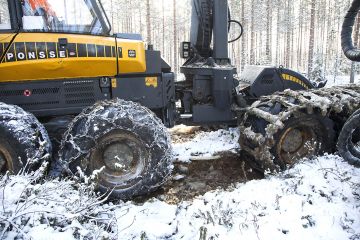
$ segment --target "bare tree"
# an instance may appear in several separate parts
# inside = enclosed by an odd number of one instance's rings
[[[266,57],[268,62],[272,62],[271,46],[272,32],[272,13],[271,6],[272,0],[267,0],[267,7],[266,5],[267,13],[267,17],[266,34]]]
[[[150,0],[146,0],[146,15],[147,31],[147,42],[148,44],[152,44],[151,27],[151,20],[150,16],[151,12],[150,5]]]
[[[253,0],[251,2],[251,36],[250,53],[250,64],[255,64],[255,49],[256,43],[255,45],[256,40],[255,29],[255,1]]]
[[[173,0],[173,10],[174,26],[173,24],[174,30],[174,62],[174,66],[175,72],[178,68],[178,54],[177,47],[178,49],[177,32],[177,17],[176,4],[176,0]]]
[[[311,14],[310,27],[309,44],[309,48],[308,67],[308,74],[310,75],[311,72],[313,68],[313,62],[314,50],[315,24],[316,4],[316,0],[311,0],[311,11],[310,16]]]
[[[329,75],[336,75],[340,73],[350,74],[351,62],[343,60],[343,54],[340,47],[340,33],[344,15],[349,6],[350,0],[234,0],[229,0],[233,20],[240,20],[244,27],[244,33],[240,41],[231,45],[231,53],[232,61],[241,71],[246,64],[266,63],[286,66],[300,72],[310,72],[314,70],[315,54],[317,59],[321,59],[323,69]],[[153,1],[149,0],[102,0],[107,8],[114,31],[133,32],[143,34],[147,43],[153,44],[156,49],[161,50],[161,55],[168,60],[175,73],[179,70],[180,60],[178,54],[179,41],[189,41],[191,11],[190,4],[192,0]],[[1,20],[7,22],[6,12],[0,4],[0,9],[3,13]],[[133,9],[124,13],[123,9]],[[354,68],[354,75],[359,69]],[[0,0],[1,4],[6,0]]]

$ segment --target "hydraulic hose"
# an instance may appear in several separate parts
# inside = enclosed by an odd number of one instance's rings
[[[356,48],[354,45],[352,37],[353,29],[355,22],[356,17],[360,8],[360,0],[354,0],[351,6],[351,7],[345,17],[342,29],[341,35],[342,47],[344,53],[347,58],[353,61],[360,62],[360,49]]]
[[[232,43],[239,40],[242,37],[243,33],[244,30],[242,25],[239,21],[233,20],[229,20],[228,23],[229,21],[229,25],[230,27],[231,23],[235,23],[240,27],[240,31],[239,35],[234,39],[227,42],[229,43]],[[230,28],[229,26],[229,30],[230,32]]]

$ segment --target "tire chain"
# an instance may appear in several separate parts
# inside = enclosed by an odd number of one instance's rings
[[[22,159],[24,166],[25,170],[31,169],[34,166],[39,166],[42,162],[50,159],[51,151],[51,143],[46,130],[41,123],[37,120],[35,116],[25,111],[21,108],[14,105],[10,105],[0,102],[0,121],[1,125],[5,127],[8,131],[12,133],[14,138],[20,143],[28,147],[25,150],[27,159]]]
[[[304,91],[299,91],[287,90],[267,96],[262,97],[244,111],[239,109],[237,110],[241,135],[239,141],[241,149],[252,156],[262,169],[274,171],[279,171],[278,167],[274,162],[275,156],[271,153],[271,149],[275,146],[274,135],[284,128],[284,122],[290,118],[295,117],[299,114],[308,114],[319,113],[323,116],[338,115],[348,118],[354,111],[360,107],[360,85],[347,85],[345,86],[338,86],[329,88],[315,89]],[[253,126],[254,122],[248,120],[252,118],[264,119],[268,124],[265,130],[265,134],[254,131]],[[280,113],[275,115],[261,109],[265,106],[273,106],[280,103],[281,107]]]
[[[99,136],[104,135],[117,128],[116,120],[125,117],[132,116],[133,125],[124,126],[124,129],[132,133],[135,128],[142,128],[142,126],[147,126],[151,128],[156,140],[147,147],[151,148],[161,148],[166,152],[160,161],[156,163],[156,167],[150,170],[155,182],[154,185],[145,185],[137,192],[148,192],[162,185],[168,180],[173,168],[171,139],[170,135],[160,119],[150,110],[137,103],[118,99],[95,103],[95,105],[87,108],[72,121],[64,135],[59,151],[65,153],[68,149],[72,149],[66,155],[67,158],[60,157],[58,165],[61,169],[71,175],[75,173],[70,170],[69,165],[79,158],[88,159],[90,155],[91,150],[95,148],[97,144],[96,140]],[[74,135],[72,130],[77,127],[73,125],[79,120],[84,120],[86,123],[81,135]],[[82,139],[92,139],[93,145],[89,151],[84,152],[82,147],[78,144],[82,143]],[[103,122],[99,125],[97,130],[93,130],[93,122]],[[81,163],[82,170],[86,171],[87,164]],[[117,109],[117,111],[112,111],[108,109]],[[160,179],[162,181],[155,181]]]

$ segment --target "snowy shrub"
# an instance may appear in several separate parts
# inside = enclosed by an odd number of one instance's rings
[[[117,233],[116,222],[111,210],[112,206],[105,203],[107,199],[106,196],[98,196],[95,192],[92,184],[82,184],[83,178],[78,178],[66,179],[61,181],[56,179],[44,180],[44,173],[47,166],[44,164],[38,171],[31,173],[21,173],[15,176],[8,175],[2,176],[0,180],[0,239],[6,238],[11,239],[17,238],[23,239],[113,239]]]
[[[325,79],[324,65],[324,61],[323,56],[322,54],[318,52],[319,53],[314,54],[312,68],[310,73],[309,76],[312,81],[320,82]]]

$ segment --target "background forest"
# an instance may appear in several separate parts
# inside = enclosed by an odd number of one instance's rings
[[[241,71],[246,64],[268,64],[287,67],[310,76],[314,80],[319,77],[331,76],[334,80],[338,75],[348,75],[357,71],[357,66],[346,60],[341,51],[340,38],[341,27],[344,15],[350,4],[350,0],[229,0],[232,19],[238,20],[244,25],[244,35],[240,40],[230,45],[230,52],[233,63]],[[155,49],[161,50],[163,56],[173,67],[175,72],[179,72],[179,67],[183,62],[178,53],[180,42],[189,40],[191,5],[191,0],[102,0],[113,26],[114,32],[120,32],[141,33],[145,41],[154,45]],[[359,36],[360,21],[358,21],[354,35],[355,42],[359,42]],[[230,35],[236,37],[239,31],[239,26],[233,25]]]

